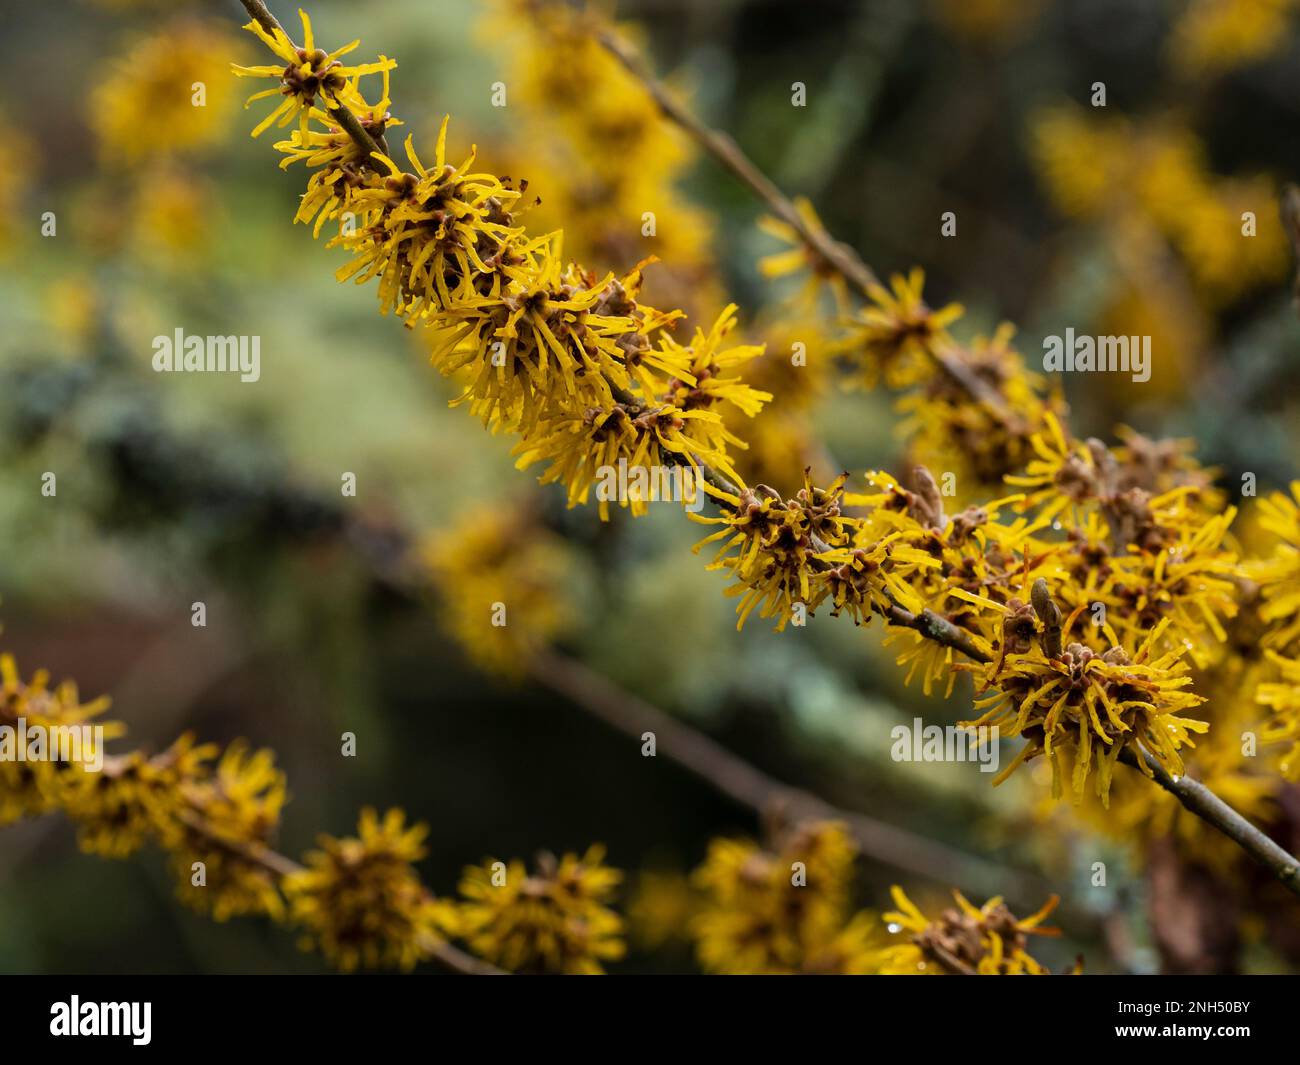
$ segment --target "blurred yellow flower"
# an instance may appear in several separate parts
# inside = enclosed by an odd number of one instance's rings
[[[486,505],[465,515],[447,530],[428,536],[420,555],[440,594],[439,612],[444,628],[479,666],[493,673],[514,679],[526,672],[531,658],[571,628],[577,616],[573,606],[575,559],[562,538],[546,530],[527,509]]]
[[[708,972],[757,975],[822,972],[865,973],[872,943],[868,924],[850,913],[855,846],[842,825],[835,823],[809,823],[787,832],[772,852],[746,839],[714,839],[704,861],[691,877],[703,900],[691,925],[701,966]]]
[[[1169,47],[1174,62],[1185,74],[1214,76],[1264,58],[1279,51],[1288,37],[1288,24],[1297,7],[1295,0],[1191,0],[1177,21],[1172,32]]]
[[[108,709],[109,701],[105,696],[82,704],[75,682],[65,681],[51,688],[49,673],[41,669],[23,682],[12,654],[0,654],[0,726],[5,727],[10,745],[25,730],[40,738],[44,747],[40,757],[23,757],[14,749],[0,759],[0,827],[21,818],[44,813],[61,805],[67,788],[85,783],[81,778],[99,775],[82,773],[73,758],[92,766],[104,757],[101,741],[119,736],[125,731],[121,723],[95,721]],[[56,741],[57,729],[76,728],[77,745]],[[102,733],[86,732],[84,727],[102,728]]]
[[[101,156],[107,165],[132,167],[157,158],[199,150],[217,142],[223,135],[233,94],[228,73],[228,55],[237,45],[222,23],[186,19],[175,22],[143,39],[112,65],[106,76],[96,85],[91,101],[91,123],[99,143]]]
[[[289,905],[289,920],[305,930],[301,941],[304,949],[317,949],[345,973],[361,967],[395,966],[410,970],[455,924],[455,905],[432,897],[423,886],[412,864],[426,855],[422,842],[428,830],[425,824],[406,825],[403,811],[391,808],[381,819],[372,807],[362,810],[356,837],[319,836],[318,848],[306,856],[307,869],[287,875],[282,886]]]
[[[203,766],[196,774],[178,779],[177,796],[181,801],[159,828],[160,842],[170,853],[179,898],[188,905],[220,922],[241,915],[262,914],[278,920],[285,914],[278,876],[255,859],[258,851],[273,842],[287,795],[284,773],[274,766],[274,753],[266,749],[250,754],[246,744],[239,740],[228,747],[214,767]]]
[[[604,847],[595,844],[583,855],[567,854],[558,859],[547,853],[540,854],[531,875],[521,861],[492,862],[466,868],[459,888],[464,900],[458,909],[458,933],[481,956],[515,973],[601,974],[605,962],[620,959],[625,951],[622,919],[607,906],[623,874],[604,865]]]

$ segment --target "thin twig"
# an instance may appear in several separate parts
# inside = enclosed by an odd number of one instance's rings
[[[648,68],[636,51],[611,30],[605,29],[596,33],[596,40],[642,84],[664,115],[688,134],[762,200],[779,219],[789,225],[816,257],[841,276],[862,296],[869,297],[870,291],[880,280],[849,246],[837,242],[823,229],[808,223],[795,206],[745,154],[729,134],[708,127],[673,96]]]
[[[838,821],[845,824],[864,855],[895,868],[940,884],[965,884],[985,894],[1009,894],[1021,902],[1035,902],[1048,892],[1048,886],[1030,873],[1006,869],[946,845],[856,812],[839,808],[814,795],[776,780],[702,733],[600,675],[575,659],[547,650],[530,662],[530,676],[612,727],[639,742],[652,732],[656,750],[701,780],[761,816],[774,815],[789,822],[807,819]]]
[[[886,609],[880,612],[887,622],[897,626],[914,629],[924,637],[954,649],[976,661],[985,662],[991,661],[978,646],[970,633],[928,608],[914,614],[894,602]]]
[[[609,28],[596,31],[594,37],[644,88],[665,116],[685,132],[747,187],[783,222],[790,226],[821,266],[838,274],[863,300],[871,301],[873,290],[880,285],[878,277],[851,246],[835,240],[827,230],[808,221],[790,200],[743,151],[730,135],[706,125],[659,81],[635,49]],[[931,354],[942,371],[956,384],[997,418],[1006,419],[1010,415],[1002,397],[961,358],[960,351],[935,349]]]
[[[1281,883],[1296,895],[1300,895],[1300,861],[1238,813],[1204,784],[1186,775],[1174,777],[1146,751],[1139,755],[1158,783],[1177,798],[1187,810],[1213,825],[1239,845],[1259,863],[1271,871]],[[1120,753],[1120,760],[1139,771],[1138,754],[1130,746]]]
[[[938,943],[930,942],[925,945],[924,950],[932,955],[942,968],[946,969],[950,975],[963,975],[970,976],[977,975],[975,969],[967,963],[957,957]]]

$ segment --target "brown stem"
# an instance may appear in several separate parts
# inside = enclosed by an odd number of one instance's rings
[[[935,961],[951,975],[977,975],[976,970],[967,963],[936,943],[929,943],[922,948],[924,952],[930,954]]]
[[[880,284],[876,274],[851,247],[836,240],[823,228],[805,220],[793,203],[742,150],[732,137],[703,123],[658,80],[638,53],[612,30],[604,29],[595,32],[595,38],[644,88],[665,116],[685,132],[747,187],[782,221],[792,228],[815,258],[839,275],[864,300],[871,300],[871,290]],[[1003,398],[954,351],[942,350],[935,347],[930,353],[943,373],[997,418],[1006,418],[1008,414]]]
[[[774,814],[787,820],[830,820],[845,823],[864,856],[940,884],[960,883],[987,894],[1008,894],[1023,902],[1039,900],[1049,889],[1032,874],[1010,870],[860,813],[836,807],[814,795],[776,780],[693,728],[611,682],[575,659],[545,650],[530,663],[529,676],[639,743],[647,733],[654,733],[656,750],[701,780],[762,817]]]
[[[798,233],[805,245],[863,296],[867,296],[871,287],[879,284],[878,278],[850,247],[836,241],[823,229],[808,223],[784,194],[745,154],[729,135],[704,125],[689,109],[679,102],[653,74],[635,50],[610,29],[597,31],[596,40],[642,84],[664,115],[688,134],[762,200],[774,214]]]
[[[1300,896],[1300,862],[1257,827],[1243,817],[1202,783],[1186,775],[1174,777],[1147,752],[1139,753],[1127,746],[1119,755],[1120,761],[1141,772],[1140,757],[1158,784],[1174,795],[1185,808],[1212,825],[1235,842],[1257,862],[1271,871],[1278,880],[1293,893]]]
[[[973,660],[986,663],[992,660],[978,646],[970,633],[928,608],[914,614],[895,603],[879,613],[890,623],[902,627],[913,629],[926,638],[957,650]]]

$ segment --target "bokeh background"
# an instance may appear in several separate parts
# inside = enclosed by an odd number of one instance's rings
[[[373,293],[333,281],[338,259],[292,222],[303,173],[277,171],[268,142],[252,140],[229,61],[255,61],[238,3],[57,2],[6,11],[0,56],[0,621],[20,666],[75,678],[86,695],[109,693],[136,742],[160,748],[181,731],[273,748],[290,779],[282,849],[300,854],[320,831],[350,832],[360,805],[399,806],[431,826],[425,881],[449,893],[466,863],[607,844],[634,911],[662,915],[635,925],[624,971],[692,971],[690,947],[671,935],[676,887],[715,835],[760,833],[756,818],[663,758],[649,759],[581,707],[457,641],[456,582],[419,594],[384,573],[399,544],[522,518],[551,548],[510,575],[512,592],[545,577],[565,616],[553,635],[564,654],[710,734],[778,779],[1002,867],[1039,874],[1081,918],[1038,953],[1058,968],[1082,951],[1090,971],[1158,968],[1147,878],[1122,847],[1042,812],[1043,786],[1029,774],[994,791],[972,766],[892,763],[888,729],[921,713],[946,722],[957,714],[905,685],[876,626],[736,631],[732,605],[689,547],[703,534],[671,508],[603,523],[514,468],[508,445],[447,404],[457,389],[428,368],[418,337],[376,314]],[[1290,294],[1294,266],[1277,210],[1281,184],[1300,175],[1300,16],[1290,3],[1000,0],[623,0],[615,6],[658,68],[709,122],[728,130],[785,191],[812,199],[827,227],[884,275],[923,263],[934,299],[966,304],[966,332],[1014,321],[1031,362],[1045,333],[1152,334],[1158,362],[1148,387],[1079,379],[1066,383],[1076,432],[1108,435],[1121,422],[1153,435],[1191,435],[1228,482],[1254,471],[1264,492],[1295,477],[1300,332]],[[449,112],[453,158],[477,143],[483,167],[526,178],[543,200],[530,225],[565,225],[566,249],[594,267],[626,270],[653,253],[649,296],[704,323],[734,299],[746,334],[778,356],[805,338],[815,354],[784,408],[779,394],[756,458],[792,488],[802,466],[905,469],[889,393],[838,387],[797,280],[765,277],[759,261],[781,250],[747,191],[669,130],[633,185],[614,189],[529,79],[538,57],[518,5],[472,0],[316,1],[317,37],[396,57],[394,106],[424,143]],[[181,908],[157,853],[113,863],[79,853],[69,824],[55,815],[0,828],[0,970],[32,972],[320,971],[324,964],[265,921],[214,922]],[[261,336],[261,381],[151,372],[152,338],[175,330]],[[895,881],[923,901],[942,900],[945,887],[863,858],[861,900],[879,906]],[[1261,934],[1241,945],[1234,963],[1254,972],[1288,970],[1295,944]],[[1259,216],[1254,240],[1224,239],[1225,224],[1249,209]],[[1087,886],[1096,860],[1113,870],[1106,893]],[[340,757],[341,732],[358,735],[358,758]],[[57,498],[41,496],[42,472],[58,472]],[[357,498],[340,497],[342,472],[357,474]],[[942,212],[957,212],[957,237],[940,236]],[[191,603],[207,603],[207,628],[190,625]],[[191,106],[192,82],[206,83],[207,107]],[[791,107],[792,83],[807,85],[807,107]],[[657,213],[657,237],[640,234],[645,210]],[[1094,82],[1106,84],[1106,108],[1090,107]],[[42,212],[55,212],[57,235],[41,236]],[[507,85],[508,106],[492,106],[494,82]]]

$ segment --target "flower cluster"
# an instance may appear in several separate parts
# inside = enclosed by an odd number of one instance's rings
[[[275,768],[269,751],[249,755],[243,745],[233,745],[217,759],[218,747],[196,744],[185,735],[153,758],[136,751],[119,757],[95,748],[96,738],[81,743],[81,772],[62,760],[0,760],[0,810],[7,820],[62,808],[77,827],[79,843],[88,852],[116,858],[127,856],[151,839],[170,853],[180,899],[220,920],[236,914],[262,913],[278,917],[283,908],[275,877],[256,861],[254,852],[273,839],[285,795],[283,775]],[[21,682],[11,656],[0,657],[1,715],[10,724],[22,718],[27,727],[63,728],[87,725],[107,708],[107,698],[81,705],[71,681],[50,690],[46,673],[37,673],[28,683]],[[102,738],[116,738],[126,731],[120,723],[107,723]]]
[[[1203,145],[1191,130],[1168,119],[1136,123],[1122,117],[1098,117],[1072,105],[1045,111],[1035,122],[1035,156],[1041,180],[1063,214],[1099,223],[1112,253],[1121,266],[1115,275],[1139,282],[1142,288],[1159,269],[1168,269],[1166,260],[1139,260],[1133,251],[1165,243],[1178,257],[1201,298],[1212,306],[1227,305],[1259,283],[1277,279],[1287,266],[1286,240],[1270,206],[1278,201],[1273,181],[1265,176],[1221,178],[1210,171]],[[1242,214],[1247,210],[1258,214],[1258,235],[1242,242]],[[1267,214],[1259,206],[1270,205]]]
[[[701,966],[708,972],[752,975],[812,973],[863,974],[869,972],[877,925],[872,913],[852,911],[850,903],[856,848],[842,825],[831,823],[808,823],[787,831],[770,851],[751,841],[725,838],[712,841],[704,861],[691,878],[702,898],[690,927]]]
[[[737,494],[721,493],[719,497],[726,506],[720,516],[697,520],[722,527],[697,545],[696,550],[717,540],[721,546],[709,569],[727,569],[735,581],[726,594],[740,598],[738,628],[756,609],[760,617],[777,619],[778,631],[793,619],[800,624],[827,600],[833,603],[833,614],[846,611],[860,624],[873,611],[896,601],[920,608],[904,579],[918,569],[935,565],[933,558],[889,535],[875,540],[864,534],[867,528],[860,520],[842,514],[845,477],[841,477],[822,490],[808,481],[793,499],[782,500],[776,490],[764,484]]]
[[[616,465],[695,467],[717,505],[714,568],[730,573],[741,625],[751,614],[801,626],[823,605],[860,623],[881,614],[908,670],[927,687],[970,671],[978,682],[977,719],[1026,742],[1004,775],[1039,757],[1050,766],[1055,794],[1109,803],[1116,761],[1180,777],[1209,723],[1191,714],[1234,686],[1277,714],[1267,738],[1286,740],[1292,643],[1298,531],[1287,501],[1271,501],[1263,522],[1283,541],[1271,559],[1246,564],[1230,531],[1236,513],[1184,445],[1121,430],[1118,446],[1074,438],[1063,423],[1064,401],[1023,365],[1009,325],[964,344],[949,332],[962,308],[928,306],[919,270],[884,287],[808,245],[797,226],[766,226],[792,246],[763,265],[770,275],[808,271],[811,307],[828,288],[845,315],[832,346],[859,381],[897,389],[913,456],[941,471],[942,487],[922,464],[907,488],[884,472],[868,473],[863,492],[851,491],[847,473],[820,487],[808,473],[794,498],[739,476],[737,418],[751,419],[772,398],[738,373],[759,349],[722,344],[735,325],[732,307],[684,344],[672,333],[682,313],[656,310],[642,300],[644,263],[623,275],[593,273],[562,256],[560,232],[531,237],[521,223],[527,186],[474,169],[474,152],[457,167],[447,161],[445,120],[429,168],[407,137],[404,168],[388,149],[390,61],[345,68],[334,53],[293,46],[282,30],[250,25],[290,66],[243,70],[279,78],[286,98],[272,117],[299,125],[278,147],[284,167],[300,161],[313,171],[297,217],[352,255],[339,280],[378,281],[380,304],[427,337],[434,365],[461,383],[461,401],[493,431],[514,434],[519,467],[546,464],[540,480],[564,484],[570,506],[587,502],[600,471]],[[1222,244],[1241,203],[1259,200],[1259,188],[1211,178],[1192,141],[1159,130],[1130,151],[1131,130],[1123,123],[1094,128],[1065,115],[1044,125],[1041,162],[1067,211],[1106,214],[1106,188],[1131,189],[1114,222],[1118,232],[1149,225],[1183,257],[1196,284],[1226,302],[1244,290],[1224,281],[1224,262],[1245,276]],[[585,971],[618,952],[614,919],[595,901],[577,917],[557,902],[554,881],[564,863],[547,860],[533,877],[520,866],[466,876],[471,916],[460,927],[476,948],[514,968]],[[944,919],[943,948],[966,967],[1036,972],[1016,937],[1031,929],[994,904]],[[1221,722],[1238,722],[1242,700],[1224,700],[1202,764],[1253,812],[1269,795],[1216,736]],[[1256,630],[1269,654],[1243,673],[1230,654]],[[1251,247],[1259,278],[1277,265],[1275,234]],[[1119,176],[1072,164],[1082,151],[1127,169]],[[905,906],[907,926],[920,936],[931,924]],[[360,88],[370,74],[383,77],[378,95]],[[728,884],[721,850],[715,889]],[[820,230],[815,214],[805,205],[802,224]],[[850,287],[863,303],[850,313]],[[643,500],[619,500],[638,514]]]
[[[819,251],[807,243],[797,228],[786,220],[765,215],[759,221],[759,229],[780,244],[780,250],[764,256],[758,262],[759,271],[769,279],[794,278],[803,275],[803,283],[791,305],[806,312],[815,312],[826,295],[830,297],[837,311],[845,312],[850,304],[848,285],[838,269]],[[825,229],[812,202],[800,197],[793,205],[801,222],[809,231],[825,234]]]
[[[1261,739],[1267,743],[1285,743],[1289,745],[1280,767],[1282,772],[1291,780],[1300,778],[1300,694],[1300,659],[1283,657],[1270,650],[1267,654],[1269,661],[1279,669],[1279,680],[1259,683],[1256,689],[1256,701],[1272,710],[1275,715],[1266,725]]]
[[[924,274],[919,268],[892,278],[889,287],[875,282],[865,285],[862,305],[851,313],[850,289],[837,266],[808,244],[794,227],[781,220],[764,218],[760,227],[787,247],[759,261],[761,271],[771,277],[802,273],[807,275],[802,297],[791,302],[790,311],[802,317],[817,309],[824,292],[831,296],[839,320],[828,339],[827,352],[837,358],[850,383],[870,390],[882,383],[899,394],[896,405],[903,418],[899,428],[918,461],[953,472],[964,493],[999,486],[1004,476],[1017,471],[1033,456],[1031,440],[1051,415],[1065,412],[1061,395],[1049,391],[1041,376],[1029,372],[1011,342],[1015,328],[1004,322],[991,338],[977,337],[969,346],[960,344],[948,329],[965,311],[954,302],[935,311],[923,298]],[[812,206],[801,202],[796,206],[809,230],[825,232]]]
[[[1288,23],[1297,10],[1295,0],[1193,0],[1179,18],[1169,44],[1170,54],[1178,67],[1186,73],[1221,74],[1264,58],[1274,52],[1287,35]]]
[[[151,19],[149,35],[128,39],[120,54],[103,58],[104,75],[89,96],[88,124],[95,140],[100,164],[90,172],[87,186],[74,205],[74,227],[84,246],[95,253],[130,254],[151,267],[193,266],[221,222],[220,195],[195,161],[214,152],[226,136],[235,100],[234,85],[227,72],[229,58],[240,53],[245,44],[228,29],[225,20],[182,11],[168,17]]]
[[[997,690],[975,702],[981,715],[970,727],[997,726],[1002,736],[1026,738],[1026,745],[993,782],[1004,780],[1023,762],[1043,754],[1052,760],[1054,795],[1061,795],[1067,777],[1074,797],[1081,799],[1088,776],[1095,771],[1097,793],[1107,802],[1115,762],[1126,749],[1134,748],[1155,758],[1176,776],[1183,773],[1181,749],[1194,745],[1190,736],[1207,731],[1207,723],[1181,715],[1204,702],[1204,698],[1183,689],[1192,682],[1175,651],[1148,662],[1151,642],[1166,625],[1162,622],[1132,660],[1122,647],[1114,646],[1100,654],[1085,644],[1072,642],[1047,653],[1037,644],[1024,653],[1006,652],[984,675],[983,687]],[[1017,611],[1008,609],[1005,619],[1014,627]],[[1029,616],[1021,612],[1019,620],[1034,625]],[[1145,761],[1138,759],[1139,768],[1150,773]],[[1050,636],[1041,645],[1052,645]]]
[[[78,841],[83,851],[109,858],[125,858],[164,832],[173,840],[178,835],[176,799],[183,783],[201,780],[219,749],[213,744],[196,744],[188,733],[177,739],[164,753],[151,757],[138,750],[111,757],[101,773],[72,779],[73,786],[61,801],[64,809],[77,828]]]
[[[361,46],[358,40],[329,52],[316,46],[310,20],[305,12],[300,12],[304,35],[302,47],[295,46],[282,28],[267,29],[254,20],[244,27],[256,35],[285,64],[252,66],[233,65],[234,72],[240,77],[269,77],[279,80],[278,86],[255,93],[247,100],[245,107],[260,99],[282,96],[282,100],[254,129],[253,136],[258,136],[273,124],[283,127],[297,119],[300,147],[307,141],[314,110],[318,115],[317,104],[318,99],[329,112],[343,107],[366,111],[366,105],[358,90],[359,79],[366,74],[386,72],[396,66],[395,62],[382,57],[373,63],[355,65],[345,64],[342,58]]]
[[[337,838],[322,834],[318,849],[306,854],[307,869],[289,874],[282,882],[292,921],[304,929],[303,946],[308,949],[316,948],[343,971],[393,966],[410,969],[428,953],[430,945],[441,942],[442,933],[454,927],[456,914],[453,903],[435,899],[422,884],[412,865],[426,854],[422,841],[428,830],[426,825],[406,825],[403,811],[391,808],[381,819],[374,809],[365,808],[360,815],[357,837]]]
[[[512,972],[579,974],[601,974],[605,962],[623,957],[622,919],[607,905],[623,875],[604,864],[604,848],[593,845],[584,855],[566,854],[561,858],[542,852],[531,874],[519,860],[506,863],[492,860],[466,869],[459,888],[464,900],[457,910],[458,931],[476,953]]]
[[[400,810],[390,810],[382,819],[371,809],[362,812],[357,837],[338,839],[323,835],[304,868],[272,850],[287,794],[285,777],[268,749],[252,752],[240,741],[223,750],[213,744],[197,744],[188,733],[152,757],[139,750],[109,755],[98,744],[126,732],[121,723],[96,721],[108,706],[106,697],[82,704],[71,681],[51,688],[44,671],[23,682],[10,655],[0,655],[0,724],[9,729],[73,729],[94,724],[104,732],[79,744],[75,758],[0,758],[0,815],[4,822],[59,810],[74,824],[81,849],[105,858],[125,859],[151,841],[166,852],[182,902],[220,922],[235,916],[262,915],[300,929],[304,947],[315,948],[339,968],[410,966],[429,957],[457,927],[455,903],[434,898],[422,885],[412,864],[423,856],[424,825],[407,826]]]
[[[735,476],[728,451],[745,445],[721,423],[727,409],[754,415],[769,396],[745,386],[734,371],[762,349],[718,347],[733,325],[730,310],[691,344],[679,344],[667,334],[681,313],[655,310],[640,301],[641,268],[623,276],[598,275],[561,258],[559,233],[531,238],[517,219],[525,205],[524,185],[474,170],[475,151],[456,166],[447,160],[447,121],[442,123],[431,166],[425,166],[409,135],[404,146],[409,171],[389,156],[383,133],[395,123],[388,111],[388,59],[350,68],[339,59],[354,46],[327,53],[309,43],[297,49],[284,33],[252,22],[249,27],[289,66],[238,68],[236,73],[275,77],[281,86],[257,96],[282,93],[286,99],[253,133],[257,136],[272,120],[300,122],[287,140],[277,143],[284,167],[300,161],[313,170],[297,216],[319,231],[337,220],[340,232],[329,241],[353,256],[338,272],[339,281],[377,281],[381,308],[426,331],[434,365],[464,384],[460,400],[493,431],[519,435],[516,452],[521,469],[544,461],[543,481],[564,483],[571,506],[587,502],[601,468],[619,464],[649,468],[706,465]],[[374,139],[377,150],[362,149],[340,124],[345,109]],[[383,92],[372,105],[360,88],[363,77],[381,73]],[[619,499],[638,514],[645,501]]]
[[[1271,552],[1264,557],[1251,560],[1245,568],[1245,575],[1257,586],[1259,598],[1258,612],[1267,629],[1264,639],[1267,645],[1277,649],[1291,647],[1300,636],[1300,480],[1290,485],[1290,496],[1278,492],[1258,503],[1259,522],[1263,532],[1270,535],[1273,541]]]
[[[1232,615],[1232,556],[1221,548],[1231,514],[1206,523],[1202,485],[1183,484],[1158,494],[1141,477],[1168,478],[1188,465],[1130,440],[1125,453],[1071,441],[1010,345],[1009,329],[961,350],[947,332],[960,307],[932,311],[922,299],[920,272],[868,292],[872,302],[854,320],[847,345],[865,374],[911,392],[912,418],[967,453],[982,479],[1009,477],[1023,492],[1015,508],[1035,516],[1000,523],[996,506],[945,516],[937,488],[914,494],[875,478],[877,493],[848,500],[873,507],[867,519],[847,515],[844,477],[822,489],[810,482],[791,500],[766,485],[745,487],[728,455],[741,441],[723,425],[718,407],[753,415],[768,398],[734,373],[757,350],[721,348],[735,317],[731,307],[687,346],[665,332],[678,315],[648,309],[638,301],[641,273],[599,278],[559,259],[557,237],[529,238],[516,219],[523,190],[472,169],[473,155],[458,167],[447,164],[445,120],[430,169],[406,140],[411,172],[402,172],[385,152],[364,153],[321,111],[305,105],[299,130],[279,149],[317,169],[304,202],[305,221],[356,214],[357,224],[333,239],[356,256],[339,276],[379,280],[381,306],[430,331],[435,364],[465,380],[463,399],[492,429],[518,433],[519,465],[548,462],[542,480],[563,482],[571,504],[584,502],[601,467],[682,463],[708,468],[719,510],[715,567],[732,573],[740,624],[754,611],[783,625],[808,618],[824,603],[862,623],[873,613],[933,614],[962,628],[997,661],[982,679],[991,696],[982,717],[1028,739],[1021,761],[1046,753],[1057,771],[1070,753],[1075,797],[1095,768],[1098,793],[1107,794],[1111,768],[1122,749],[1134,744],[1176,773],[1182,770],[1179,751],[1201,725],[1181,715],[1201,700],[1185,690],[1180,644],[1221,634],[1220,619]],[[1059,588],[1072,622],[1084,606],[1101,603],[1103,647],[1082,639],[1035,648],[1022,631],[1028,606],[1016,594],[1043,577]],[[334,89],[383,136],[389,92],[372,108],[360,92],[361,73],[347,73]],[[952,652],[913,648],[902,655],[931,682]],[[1068,538],[1036,536],[1068,507],[1074,508]],[[281,77],[291,97],[300,82]]]
[[[732,410],[724,414],[724,424],[745,438],[748,448],[736,456],[736,466],[746,484],[798,484],[805,470],[812,468],[819,477],[831,477],[839,470],[821,440],[820,423],[824,402],[832,396],[831,384],[834,374],[832,346],[825,327],[814,315],[782,314],[756,324],[754,331],[764,343],[768,356],[754,361],[746,375],[748,385],[772,395],[773,399],[763,407],[762,416],[751,419]]]
[[[279,826],[282,807],[287,796],[284,772],[275,767],[273,752],[264,749],[251,754],[241,742],[227,748],[213,766],[203,765],[200,773],[179,777],[171,814],[158,825],[160,843],[169,853],[178,884],[178,895],[184,903],[221,921],[233,916],[265,914],[277,920],[284,915],[278,875],[257,860],[260,853],[270,846]]]
[[[762,485],[728,497],[721,516],[697,519],[722,527],[704,542],[722,542],[712,567],[730,571],[741,624],[751,613],[801,625],[824,603],[862,623],[876,612],[895,625],[894,638],[909,642],[898,658],[929,687],[946,674],[949,693],[957,670],[976,669],[982,694],[976,725],[997,725],[1006,737],[1024,737],[1027,744],[999,781],[1024,762],[1044,754],[1052,765],[1056,791],[1081,800],[1089,778],[1105,802],[1114,764],[1125,749],[1134,748],[1139,769],[1148,754],[1175,776],[1184,773],[1183,752],[1207,726],[1188,714],[1205,701],[1192,691],[1188,659],[1203,669],[1223,656],[1224,625],[1237,615],[1238,558],[1225,544],[1234,509],[1221,509],[1218,495],[1182,450],[1164,448],[1130,432],[1121,448],[1073,441],[1049,412],[1045,430],[1029,438],[1037,458],[1007,480],[1022,492],[948,515],[942,489],[922,466],[909,490],[885,473],[869,473],[867,493],[845,492],[845,477],[823,490],[809,484],[791,501]],[[957,661],[957,646],[984,665]]]
[[[1257,508],[1258,530],[1262,549],[1259,556],[1249,559],[1244,568],[1249,591],[1248,610],[1257,623],[1254,634],[1265,654],[1242,655],[1254,665],[1238,685],[1238,691],[1254,682],[1254,703],[1269,709],[1271,715],[1259,730],[1262,743],[1281,751],[1278,770],[1289,780],[1300,780],[1300,481],[1291,483],[1289,494],[1278,492],[1260,500]],[[1258,650],[1253,642],[1247,652]]]

